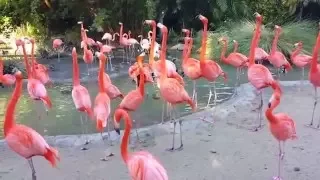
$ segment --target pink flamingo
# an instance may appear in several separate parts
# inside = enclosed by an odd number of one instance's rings
[[[226,52],[228,48],[228,43],[226,37],[221,37],[223,38],[219,38],[218,42],[221,43],[222,43],[223,47],[221,52],[221,56],[220,57],[223,62],[232,66],[236,68],[237,69],[236,76],[236,81],[235,87],[236,87],[241,84],[240,83],[241,70],[242,68],[247,66],[247,62],[248,58],[244,55],[235,51],[229,54],[227,58],[226,56]],[[234,40],[236,42],[234,50],[237,50],[238,43]]]
[[[36,101],[41,100],[43,103],[48,114],[48,109],[52,107],[52,104],[50,98],[47,93],[47,91],[44,85],[37,79],[35,79],[35,67],[33,62],[30,69],[30,64],[29,64],[25,47],[25,43],[22,39],[21,41],[17,41],[18,43],[18,45],[22,46],[24,58],[24,62],[26,67],[27,75],[28,73],[28,78],[27,89],[31,99],[36,100]]]
[[[193,44],[193,40],[194,39],[190,38],[190,31],[186,29],[182,29],[182,30],[186,35],[184,39],[184,46],[183,53],[182,58],[183,56],[182,67],[183,71],[186,76],[192,80],[193,80],[193,93],[192,98],[195,102],[197,105],[197,99],[196,82],[201,76],[200,61],[196,59],[190,57],[190,56],[192,49]]]
[[[273,114],[273,110],[280,104],[281,94],[282,94],[281,90],[278,85],[275,89],[274,92],[271,97],[268,104],[268,108],[265,113],[265,115],[269,122],[269,127],[272,135],[278,140],[279,144],[279,152],[278,171],[278,175],[272,179],[276,180],[281,180],[281,161],[283,160],[284,156],[284,146],[285,142],[289,139],[293,140],[297,138],[296,133],[295,127],[295,123],[291,117],[285,113],[281,113]],[[283,146],[281,148],[281,142],[283,142]]]
[[[145,52],[145,53],[149,53],[148,52],[150,48],[150,43],[148,39],[143,39],[143,35],[139,35],[138,38],[140,38],[140,45]]]
[[[11,86],[14,85],[14,84],[16,80],[15,76],[10,74],[3,74],[3,71],[4,67],[2,57],[0,57],[0,81],[3,85],[7,86]]]
[[[85,87],[80,84],[79,73],[78,61],[77,57],[76,48],[73,48],[72,52],[73,68],[73,81],[72,98],[76,108],[78,111],[86,113],[91,119],[94,119],[94,114],[91,108],[91,99],[88,91]],[[83,131],[84,125],[82,118],[82,114],[81,113],[80,117],[82,128],[82,134],[85,134],[84,129]],[[89,142],[88,139],[86,139],[85,144],[86,146]],[[86,150],[84,147],[83,150]],[[86,119],[87,121],[87,116]]]
[[[277,45],[280,34],[282,30],[280,26],[276,25],[275,26],[275,33],[274,37],[270,54],[268,57],[268,59],[272,65],[273,64],[278,70],[278,76],[280,79],[280,68],[283,66],[287,72],[288,71],[292,69],[292,68],[290,64],[287,60],[283,53],[277,50]]]
[[[53,42],[53,47],[58,53],[58,62],[60,62],[60,51],[58,49],[62,46],[63,42],[61,39],[54,39]]]
[[[189,96],[187,92],[184,88],[179,82],[179,81],[173,78],[168,78],[167,75],[167,70],[165,61],[166,53],[166,47],[168,31],[167,27],[160,23],[156,25],[161,29],[162,35],[162,43],[160,60],[161,62],[162,71],[160,78],[160,92],[161,96],[164,100],[172,105],[172,109],[174,109],[174,106],[179,104],[186,103],[190,105],[193,111],[196,111],[196,106],[192,100]],[[180,117],[179,121],[180,129],[180,147],[176,150],[182,150],[183,148],[182,135],[182,120]],[[172,148],[168,149],[168,150],[172,151],[174,150],[175,140],[175,133],[176,121],[174,118],[174,124],[173,141]]]
[[[120,136],[120,120],[123,118],[125,122],[125,130],[123,138],[121,144],[121,155],[123,160],[127,166],[131,178],[138,180],[167,180],[169,179],[166,171],[156,158],[152,156],[149,152],[141,151],[129,154],[128,150],[128,146],[130,133],[132,126],[132,121],[127,111],[121,109],[117,109],[114,115],[114,120],[115,130]]]
[[[125,34],[124,36],[123,31],[123,23],[119,22],[120,28],[120,44],[123,45],[123,46],[128,48],[128,52],[130,47],[130,46],[135,44],[139,44],[139,42],[135,39],[129,37],[129,36]],[[127,63],[129,64],[131,60],[129,60],[128,53],[127,54]]]
[[[136,89],[129,92],[123,99],[118,107],[118,108],[123,109],[127,111],[135,111],[140,107],[143,102],[145,93],[145,78],[143,66],[143,62],[144,54],[137,56],[137,61],[139,65],[140,75],[140,80],[139,85]],[[140,141],[137,129],[136,127],[136,133],[138,141]]]
[[[219,65],[219,64],[212,60],[208,60],[205,56],[206,52],[207,32],[208,24],[208,19],[202,15],[198,15],[199,19],[202,21],[204,28],[203,27],[202,38],[201,46],[200,61],[200,65],[202,76],[203,77],[208,81],[211,82],[215,82],[218,77],[221,76],[224,78],[225,82],[227,81],[227,75],[222,69]],[[215,83],[213,83],[214,92],[212,93],[211,87],[209,85],[209,96],[208,100],[207,107],[209,107],[212,95],[214,95],[214,104],[216,104],[217,96],[215,85]]]
[[[110,41],[111,41],[113,37],[112,36],[110,33],[105,33],[102,38],[102,40],[106,40],[106,44],[109,45],[110,45]]]
[[[258,107],[258,116],[259,126],[255,127],[255,131],[258,131],[262,126],[262,115],[261,117],[263,104],[262,93],[262,89],[263,89],[270,86],[273,87],[277,87],[278,83],[274,80],[271,73],[268,68],[260,64],[255,64],[254,58],[255,52],[255,50],[259,42],[261,27],[262,21],[262,17],[259,13],[255,12],[256,20],[256,26],[254,34],[253,32],[253,37],[251,43],[249,55],[248,75],[248,79],[250,83],[254,86],[260,95],[260,104]]]
[[[302,42],[299,42],[295,44],[296,49],[291,53],[291,60],[295,66],[296,66],[302,69],[301,83],[301,87],[302,89],[302,85],[304,78],[304,67],[310,63],[312,59],[312,56],[307,55],[303,54],[300,54],[301,50],[302,50],[303,46]]]
[[[52,166],[55,167],[58,159],[60,160],[58,151],[52,147],[50,147],[41,135],[34,130],[29,127],[25,126],[26,125],[17,124],[15,120],[15,109],[18,102],[21,96],[22,91],[23,79],[22,75],[20,71],[15,73],[16,85],[12,95],[7,106],[4,122],[4,134],[5,140],[10,148],[19,155],[28,160],[28,162],[32,172],[32,179],[36,180],[36,172],[33,163],[32,158],[35,156],[42,156],[49,161]]]
[[[314,47],[312,57],[310,69],[309,74],[309,80],[310,82],[314,87],[315,92],[314,97],[314,104],[313,108],[312,117],[311,121],[309,125],[311,127],[313,126],[313,122],[315,109],[317,105],[318,99],[317,92],[317,88],[320,87],[320,63],[319,65],[317,61],[318,57],[318,52],[320,48],[320,22],[319,24],[319,29],[317,38],[316,43]],[[319,125],[318,123],[317,128],[320,128],[320,119],[319,121]]]

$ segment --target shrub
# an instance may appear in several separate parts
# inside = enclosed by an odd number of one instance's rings
[[[233,48],[232,40],[237,40],[239,43],[239,52],[248,55],[254,28],[254,22],[244,20],[236,23],[229,24],[219,28],[215,31],[208,34],[207,51],[207,56],[216,59],[220,57],[221,46],[217,42],[219,37],[224,36],[228,38],[229,42],[228,51],[231,52]],[[304,45],[304,53],[310,54],[314,45],[317,33],[318,27],[315,22],[307,21],[301,21],[299,22],[290,22],[282,26],[282,32],[279,39],[278,44],[278,49],[287,55],[290,54],[294,47],[294,44],[299,41],[302,41]],[[273,29],[275,27],[270,27],[262,26],[262,35],[260,40],[259,47],[263,48],[266,52],[270,51],[273,38],[274,34]],[[201,39],[201,33],[197,33],[195,40],[195,44],[196,42],[199,48]]]

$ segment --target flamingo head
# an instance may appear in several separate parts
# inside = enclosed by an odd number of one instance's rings
[[[200,14],[199,16],[198,14],[198,18],[203,22],[201,23],[207,24],[208,23],[208,19],[204,16]]]
[[[254,13],[254,14],[256,18],[256,21],[260,23],[262,23],[262,16],[257,12]]]
[[[166,26],[161,23],[159,23],[158,22],[157,27],[160,28],[162,33],[168,33],[168,30]]]
[[[11,71],[13,71],[16,78],[17,79],[21,79],[19,80],[23,79],[23,75],[22,75],[21,71],[20,71],[16,68],[15,68]]]
[[[281,32],[282,28],[278,25],[276,25],[274,26],[275,30],[275,31],[280,32]]]
[[[105,53],[109,53],[113,50],[112,49],[116,48],[115,47],[107,45],[102,45],[100,51],[100,52]]]
[[[294,44],[295,47],[302,47],[303,43],[301,41],[299,42]]]
[[[153,20],[145,20],[144,23],[145,24],[151,25],[152,26],[156,26],[156,22]]]
[[[225,37],[221,37],[218,39],[218,43],[223,43],[224,45],[227,41],[227,38]]]
[[[272,94],[272,95],[270,99],[269,100],[268,104],[268,108],[275,108],[280,103],[280,99],[281,93],[280,93],[276,91]]]
[[[121,22],[119,22],[119,25],[123,25],[123,23]]]
[[[83,21],[78,21],[77,24],[83,24]]]
[[[21,39],[16,39],[15,42],[17,47],[20,46],[24,45],[24,41]]]
[[[185,34],[188,38],[190,34],[190,30],[186,29],[182,29],[182,32],[185,33]]]

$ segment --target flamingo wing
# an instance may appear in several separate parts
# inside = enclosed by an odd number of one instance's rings
[[[254,56],[256,60],[264,59],[268,59],[267,58],[269,55],[264,49],[260,48],[255,48],[255,56]]]
[[[312,59],[312,58],[311,56],[300,54],[302,55],[298,55],[292,59],[292,61],[295,65],[299,67],[303,67],[310,63]]]
[[[271,82],[274,81],[274,80],[271,73],[270,73],[269,69],[262,65],[259,64],[255,64],[250,67],[249,66],[248,73],[248,78],[250,82],[255,88],[260,89],[267,87],[268,87]]]
[[[271,131],[274,136],[280,140],[284,141],[288,139],[293,139],[297,138],[296,132],[295,123],[291,117],[288,114],[284,113],[278,113],[274,115],[278,121],[278,123],[274,125],[271,124]]]
[[[121,102],[119,106],[120,108],[131,111],[134,111],[139,108],[143,101],[143,98],[139,91],[140,90],[135,89],[135,90],[130,91],[124,98]]]
[[[74,86],[72,92],[72,96],[74,103],[76,107],[76,109],[91,108],[91,104],[92,105],[90,96],[88,90],[84,87],[80,85],[76,86]]]
[[[119,97],[123,97],[122,93],[121,92],[118,87],[110,83],[111,84],[107,84],[107,86],[105,88],[106,92],[110,98],[111,99],[113,99]]]

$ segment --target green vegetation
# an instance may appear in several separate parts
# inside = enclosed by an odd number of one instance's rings
[[[226,25],[219,28],[213,32],[209,34],[207,50],[208,56],[218,60],[220,56],[221,47],[218,43],[218,38],[223,37],[221,36],[227,37],[229,41],[228,50],[230,53],[233,49],[233,45],[232,40],[237,40],[239,43],[239,52],[248,55],[254,27],[254,22],[246,20],[235,23],[230,23]],[[282,51],[285,54],[289,55],[293,48],[295,43],[299,41],[303,41],[305,53],[311,52],[317,35],[318,27],[315,22],[307,21],[302,21],[300,22],[293,22],[287,23],[282,26],[282,32],[278,44],[278,49]],[[262,35],[260,41],[259,47],[263,48],[266,52],[270,51],[273,38],[274,35],[273,26],[264,26],[262,29]],[[197,33],[195,42],[200,44],[201,38],[201,33]]]

